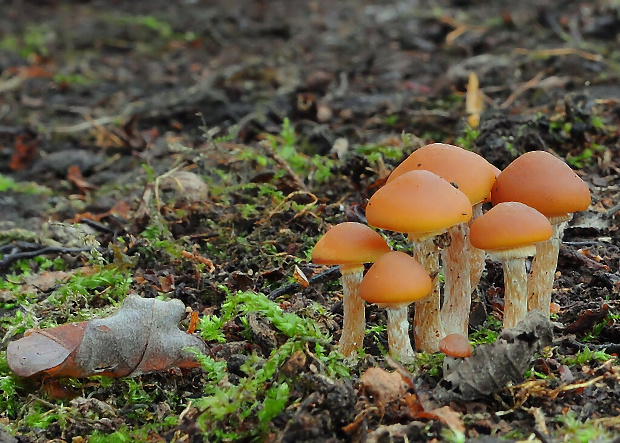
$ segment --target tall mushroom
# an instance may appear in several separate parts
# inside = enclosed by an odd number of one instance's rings
[[[485,250],[490,253],[491,258],[501,261],[503,265],[505,290],[504,295],[504,329],[513,327],[527,315],[527,287],[526,258],[536,254],[536,244],[550,238],[553,230],[551,225],[545,216],[536,210],[522,203],[516,202],[505,202],[497,205],[472,223],[470,230],[470,241],[474,247]]]
[[[382,236],[367,226],[357,222],[346,222],[334,226],[326,232],[316,244],[312,252],[312,261],[317,264],[330,265],[340,265],[341,279],[343,287],[343,326],[339,346],[340,350],[346,357],[362,346],[365,332],[365,320],[364,303],[358,294],[359,285],[363,277],[364,263],[374,262],[380,256],[390,251],[390,247]]]
[[[371,226],[406,233],[413,244],[413,255],[426,270],[433,280],[433,289],[430,297],[415,303],[414,330],[416,346],[426,352],[437,352],[439,340],[444,336],[440,314],[439,249],[435,241],[435,237],[446,232],[451,226],[470,221],[472,210],[470,202],[466,195],[432,172],[424,170],[416,170],[404,174],[396,178],[377,191],[369,200],[366,211],[368,222]]]
[[[492,200],[494,204],[509,201],[518,201],[534,208],[546,216],[553,226],[553,234],[551,238],[536,245],[537,253],[533,260],[531,274],[528,284],[528,310],[538,309],[548,317],[550,313],[551,295],[561,240],[566,223],[574,212],[586,210],[591,202],[590,192],[586,183],[563,161],[544,151],[531,151],[516,159],[500,173],[492,190]]]
[[[362,281],[359,290],[360,297],[370,303],[374,303],[387,310],[388,320],[387,324],[388,342],[390,355],[404,363],[411,363],[415,356],[409,336],[408,305],[415,301],[428,296],[431,290],[431,279],[422,266],[412,257],[402,252],[394,251],[383,255],[373,264]]]
[[[388,179],[388,183],[407,172],[415,170],[426,170],[434,173],[450,183],[468,197],[472,206],[472,221],[482,213],[482,204],[489,195],[496,176],[496,168],[480,155],[453,145],[439,143],[435,143],[418,148],[394,170]],[[473,257],[479,262],[484,263],[484,252],[482,255],[469,244],[469,223],[459,223],[449,228],[450,245],[442,251],[441,255],[444,273],[444,295],[441,310],[441,318],[445,334],[458,333],[467,337],[472,288],[470,277],[470,263]]]

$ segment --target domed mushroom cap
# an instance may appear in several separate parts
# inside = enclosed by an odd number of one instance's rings
[[[408,172],[415,170],[426,170],[434,173],[449,182],[454,184],[469,198],[472,205],[483,201],[490,191],[496,176],[494,166],[481,156],[475,153],[453,145],[438,143],[434,143],[422,147],[416,150],[398,166],[394,170],[388,178],[388,183]]]
[[[472,215],[471,204],[467,196],[443,179],[431,172],[424,170],[417,170],[403,174],[380,189],[370,198],[366,210],[367,222],[373,226],[398,232],[415,233],[419,237],[426,233],[433,235],[440,233],[454,225],[468,222]]]
[[[469,357],[472,353],[472,348],[469,342],[468,338],[461,334],[454,333],[446,336],[439,342],[439,350],[446,355],[451,357],[460,358],[464,358]]]
[[[553,229],[548,219],[538,211],[520,202],[504,202],[495,206],[482,216],[473,221],[470,227],[470,242],[475,248],[491,251],[498,251],[515,249],[532,245],[538,242],[547,240],[551,237]]]
[[[354,222],[345,222],[334,226],[325,233],[316,244],[312,252],[312,262],[325,265],[354,265],[373,262],[379,257],[391,250],[385,239],[379,234],[369,227],[360,223]]]
[[[399,251],[394,251],[383,255],[373,264],[366,274],[359,287],[359,294],[366,302],[387,305],[392,304],[397,305],[408,304],[428,296],[432,288],[432,283],[431,279],[425,270],[414,258],[407,254]]]
[[[492,204],[511,201],[518,201],[534,208],[549,218],[565,216],[570,213],[586,210],[589,206],[591,201],[590,192],[586,183],[563,161],[544,151],[532,151],[522,155],[505,168],[499,175],[492,189]]]

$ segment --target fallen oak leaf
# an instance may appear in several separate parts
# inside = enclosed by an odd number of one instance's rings
[[[200,366],[188,348],[194,348],[206,352],[206,346],[200,338],[181,331],[177,325],[185,314],[185,307],[180,300],[161,301],[156,299],[146,299],[136,295],[129,295],[116,313],[106,318],[68,324],[48,329],[34,329],[18,340],[9,343],[6,354],[7,364],[12,371],[23,378],[43,373],[53,376],[87,377],[94,375],[103,375],[113,377],[136,376],[145,373],[163,371],[173,368],[188,368]]]

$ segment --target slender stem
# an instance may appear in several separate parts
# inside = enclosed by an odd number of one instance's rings
[[[424,299],[415,303],[414,328],[414,332],[416,348],[428,353],[438,352],[439,348],[439,342],[444,335],[440,315],[439,249],[434,242],[434,237],[426,240],[413,242],[413,255],[432,278],[433,285],[430,295]]]
[[[470,244],[469,239],[466,244],[468,252],[468,257],[470,264],[470,287],[472,291],[477,287],[485,267],[485,251],[474,247]],[[469,223],[469,227],[475,219],[483,215],[482,207],[482,203],[478,203],[472,207],[472,218]]]
[[[342,332],[339,344],[340,351],[343,355],[348,356],[363,346],[363,341],[365,333],[365,301],[359,297],[359,286],[363,278],[363,266],[359,270],[351,272],[347,270],[341,269],[342,275],[341,279],[343,287],[343,310],[344,312]]]
[[[415,353],[411,345],[409,334],[408,309],[408,305],[400,307],[386,307],[388,316],[387,327],[389,351],[390,355],[403,363],[412,363],[415,357]]]
[[[550,316],[550,306],[554,279],[557,266],[558,257],[562,234],[567,223],[563,222],[558,224],[553,224],[553,235],[549,240],[542,242],[536,244],[536,254],[533,260],[531,274],[529,277],[527,288],[528,292],[528,311],[536,309],[539,310],[548,317]]]
[[[504,280],[505,287],[504,302],[504,320],[503,329],[511,328],[524,319],[527,313],[527,274],[525,261],[525,257],[509,258],[503,260]]]
[[[444,297],[441,309],[441,320],[445,334],[457,333],[468,337],[468,328],[471,299],[470,263],[467,246],[469,235],[469,224],[463,223],[452,227],[449,231],[451,239],[450,246],[441,251],[441,255],[444,272]]]

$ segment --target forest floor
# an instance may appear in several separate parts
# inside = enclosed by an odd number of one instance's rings
[[[108,1],[15,0],[3,3],[0,25],[0,441],[441,441],[615,441],[620,435],[620,235],[620,50],[620,5],[615,1],[565,2],[492,2],[444,0],[362,1],[214,0],[130,2]],[[566,160],[591,188],[592,205],[569,222],[560,253],[553,296],[560,309],[553,315],[554,339],[533,361],[524,378],[475,401],[438,402],[432,391],[442,377],[441,355],[419,353],[415,364],[404,367],[386,357],[385,311],[367,306],[367,337],[359,357],[345,362],[335,349],[342,325],[342,292],[337,273],[309,261],[313,245],[331,224],[364,220],[365,202],[384,182],[391,169],[416,148],[431,142],[453,143],[476,152],[501,169],[525,151],[545,150]],[[6,347],[29,329],[99,318],[114,313],[128,293],[181,301],[199,317],[198,332],[209,346],[202,368],[167,371],[130,378],[19,378],[6,365]],[[490,261],[474,296],[469,337],[475,345],[494,340],[502,324],[503,278],[500,263]],[[468,126],[464,99],[470,71],[478,77],[484,100],[479,127]],[[395,249],[408,249],[404,236],[383,232]],[[312,281],[305,289],[297,283],[301,273]],[[399,375],[368,371],[373,366]],[[187,331],[190,315],[179,326]]]

